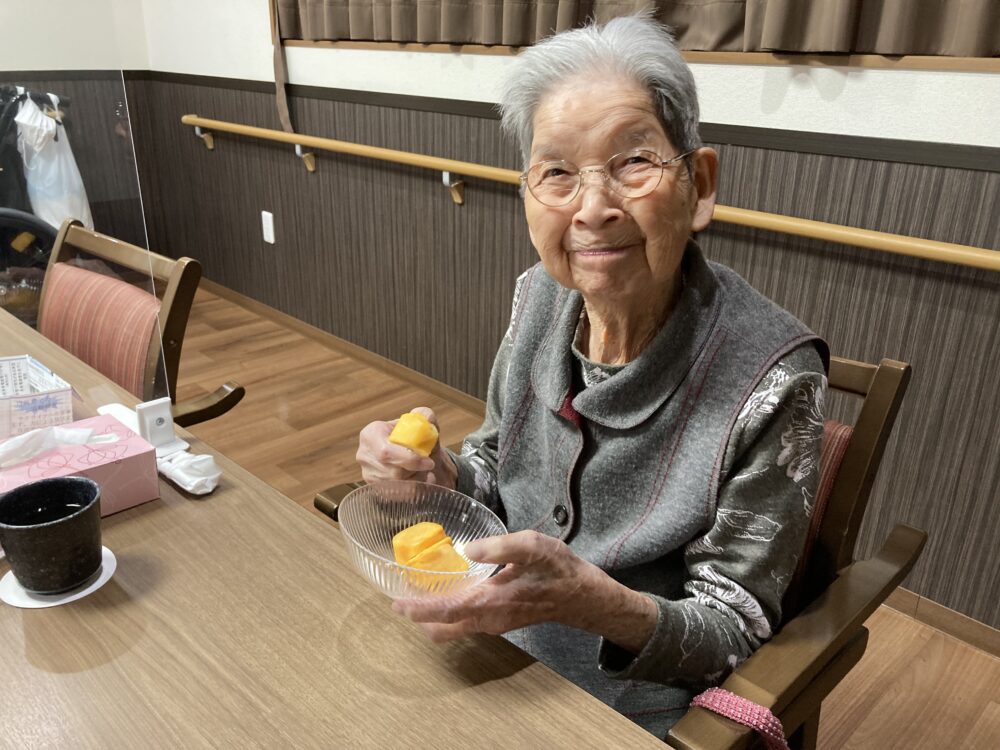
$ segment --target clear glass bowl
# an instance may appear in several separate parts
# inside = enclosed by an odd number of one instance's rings
[[[418,570],[395,562],[391,541],[396,533],[409,526],[420,522],[431,521],[442,525],[457,551],[464,557],[464,545],[475,539],[506,534],[506,528],[499,518],[482,504],[463,494],[439,486],[410,481],[381,481],[364,485],[344,497],[338,509],[338,524],[347,541],[352,560],[362,574],[378,588],[392,598],[417,598],[452,594],[475,585],[491,576],[498,566],[469,560],[469,570],[465,572],[437,572]]]

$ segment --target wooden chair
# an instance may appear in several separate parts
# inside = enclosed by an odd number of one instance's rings
[[[61,227],[53,247],[42,288],[38,322],[40,332],[144,401],[170,395],[175,423],[186,427],[224,414],[243,398],[246,389],[234,382],[225,383],[213,393],[182,403],[176,403],[176,383],[185,328],[201,274],[200,263],[187,257],[174,260],[87,229],[75,220],[67,220]],[[77,259],[82,253],[116,265],[138,275],[154,288],[141,288],[114,276],[85,268]]]
[[[853,553],[859,530],[881,459],[910,377],[908,364],[885,359],[878,366],[835,357],[831,360],[829,387],[864,400],[853,428],[831,420],[826,422],[821,460],[821,477],[803,561],[785,597],[782,629],[729,676],[721,687],[768,708],[781,720],[792,748],[815,748],[821,702],[863,656],[869,634],[863,623],[900,583],[914,565],[926,540],[926,533],[904,525],[896,525],[881,550],[869,560],[853,562]],[[755,738],[751,729],[702,708],[691,708],[669,733],[666,744],[679,750],[733,750],[750,747]],[[362,482],[335,486],[316,495],[314,506],[335,520],[339,501]]]
[[[913,568],[926,540],[926,533],[902,524],[895,526],[880,550],[870,559],[853,562],[854,547],[880,462],[911,373],[909,364],[884,359],[878,366],[834,357],[831,362],[829,387],[865,399],[853,428],[829,420],[825,427],[821,463],[821,478],[803,562],[785,597],[782,629],[728,677],[721,687],[769,708],[781,721],[792,748],[815,749],[822,701],[861,658],[867,645],[868,632],[863,624]],[[754,736],[750,729],[701,708],[692,708],[670,731],[666,744],[680,750],[732,750],[751,746]]]

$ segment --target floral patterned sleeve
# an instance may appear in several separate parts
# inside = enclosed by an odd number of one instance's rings
[[[715,520],[708,532],[687,544],[684,558],[689,575],[683,599],[673,601],[654,596],[660,614],[653,637],[639,656],[627,655],[611,643],[602,642],[600,663],[609,676],[685,684],[696,688],[717,683],[772,635],[781,618],[781,600],[795,570],[804,545],[814,494],[818,485],[826,380],[818,354],[812,346],[794,350],[768,373],[741,410],[725,458]]]

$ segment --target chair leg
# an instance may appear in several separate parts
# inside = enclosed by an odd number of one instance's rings
[[[793,750],[816,750],[817,746],[820,714],[820,709],[817,709],[788,739],[789,747]]]

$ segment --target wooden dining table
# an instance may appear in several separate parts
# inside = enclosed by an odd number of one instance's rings
[[[48,609],[18,609],[0,602],[0,746],[85,748],[308,747],[347,748],[663,748],[659,740],[501,638],[483,635],[443,645],[430,643],[416,626],[391,612],[390,601],[354,570],[338,528],[299,506],[204,443],[180,429],[192,452],[213,454],[223,473],[219,487],[208,496],[190,496],[161,478],[159,499],[102,519],[103,542],[117,557],[117,568],[109,583],[81,600]],[[137,399],[0,308],[0,356],[29,354],[74,386],[74,419],[92,416],[99,405],[116,402],[134,405]],[[0,576],[8,571],[7,561],[0,561]]]

